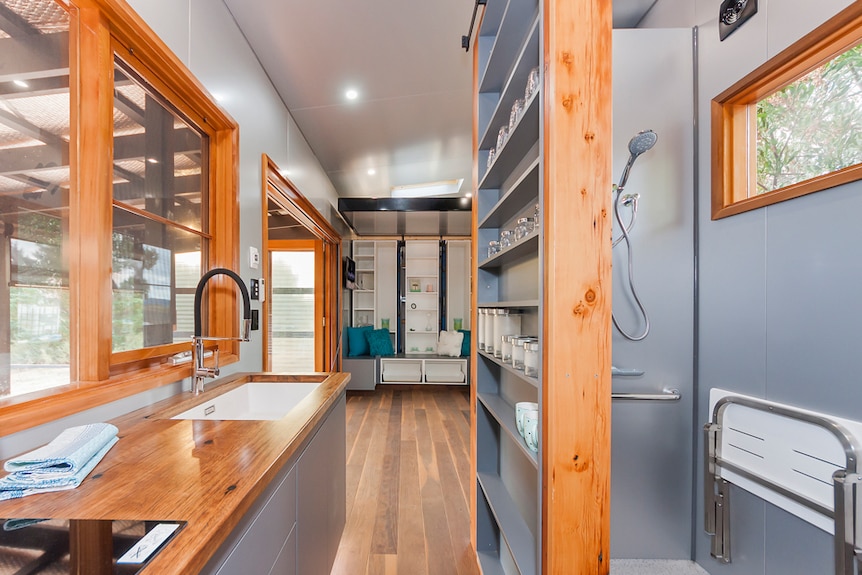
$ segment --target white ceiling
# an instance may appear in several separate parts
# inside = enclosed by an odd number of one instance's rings
[[[341,197],[389,197],[390,187],[464,178],[463,192],[468,191],[471,179],[472,53],[461,48],[461,36],[468,32],[474,0],[368,0],[364,2],[337,0],[224,0],[321,164]],[[614,27],[633,27],[656,0],[614,0]],[[358,99],[349,102],[344,95],[349,87],[359,91]]]

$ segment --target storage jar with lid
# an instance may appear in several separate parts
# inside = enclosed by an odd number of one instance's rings
[[[539,364],[540,366],[539,352],[540,346],[538,341],[530,342],[524,344],[525,349],[524,360],[524,365],[525,375],[533,377],[538,377],[539,373]]]
[[[504,335],[511,335],[520,333],[521,320],[521,316],[506,309],[498,309],[497,313],[494,317],[493,338],[493,355],[498,358],[502,358],[502,339]]]
[[[508,334],[502,336],[501,347],[501,358],[504,363],[511,363],[512,352],[513,346],[513,340],[518,335]]]
[[[512,353],[511,364],[515,369],[524,370],[524,344],[531,341],[538,341],[538,339],[532,336],[522,335],[517,335],[512,341]]]
[[[498,310],[494,308],[487,308],[486,313],[486,319],[484,329],[484,334],[482,338],[484,343],[484,352],[492,356],[494,352],[494,326]]]
[[[478,327],[476,335],[477,345],[477,349],[484,352],[485,346],[484,338],[485,330],[485,324],[487,317],[487,308],[479,308],[477,321]]]

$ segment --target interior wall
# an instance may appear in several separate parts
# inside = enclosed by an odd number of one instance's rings
[[[862,235],[856,216],[862,208],[862,183],[857,182],[716,221],[710,220],[710,99],[851,3],[846,0],[760,0],[758,13],[722,43],[718,37],[718,1],[695,0],[693,12],[684,0],[661,0],[641,25],[662,26],[682,12],[690,15],[698,28],[699,58],[699,215],[699,387],[697,420],[692,432],[699,442],[698,460],[703,460],[702,427],[707,420],[708,390],[717,387],[851,419],[860,420],[856,368],[858,318],[862,317],[862,301],[857,294],[862,276],[862,261],[852,251]],[[696,523],[696,561],[713,574],[804,574],[833,572],[832,536],[738,489],[733,489],[731,509],[732,563],[723,566],[709,556],[709,541],[700,522]],[[694,484],[700,520],[703,514],[700,477]]]
[[[630,155],[627,144],[640,130],[653,129],[659,137],[654,147],[637,158],[622,194],[639,194],[637,223],[630,229],[634,284],[650,318],[650,333],[641,341],[628,341],[613,329],[613,366],[644,371],[644,375],[635,377],[613,376],[613,392],[661,394],[666,387],[680,390],[681,401],[612,401],[611,523],[611,558],[660,559],[687,559],[691,557],[693,439],[692,435],[694,394],[693,349],[694,276],[693,271],[694,180],[693,171],[693,72],[691,28],[613,31],[613,173],[617,184]],[[621,327],[636,337],[645,327],[629,289],[626,243],[622,242],[613,249],[613,311]],[[621,208],[624,223],[629,221],[630,210]],[[621,237],[618,225],[614,226],[614,238]]]
[[[239,155],[239,176],[240,268],[237,272],[244,278],[257,277],[261,271],[249,268],[247,254],[249,245],[262,249],[261,212],[261,154],[266,153],[286,172],[288,177],[319,211],[331,222],[339,224],[332,207],[338,201],[335,190],[283,103],[224,3],[210,0],[130,0],[130,4],[177,55],[239,125],[240,148]],[[221,371],[226,375],[242,371],[256,371],[261,368],[262,340],[260,332],[252,332],[252,341],[242,344],[240,361]]]

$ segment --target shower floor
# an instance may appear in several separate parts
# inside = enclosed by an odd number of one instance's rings
[[[650,560],[628,559],[612,559],[610,571],[611,575],[709,575],[708,572],[694,562],[685,560]]]

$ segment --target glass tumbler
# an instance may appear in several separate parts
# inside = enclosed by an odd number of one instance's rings
[[[534,231],[535,227],[534,221],[532,218],[525,217],[517,219],[517,224],[515,228],[515,240],[519,241],[529,235]]]
[[[499,129],[497,138],[496,143],[496,149],[499,150],[504,146],[508,138],[508,126],[504,126]]]
[[[539,86],[539,67],[534,67],[530,72],[528,78],[527,84],[525,90],[525,100],[529,100],[537,90]]]
[[[508,127],[510,133],[519,120],[524,108],[524,99],[516,99],[512,106],[510,114],[509,122]]]
[[[501,249],[509,248],[514,242],[514,230],[506,230],[501,232],[499,244]]]

